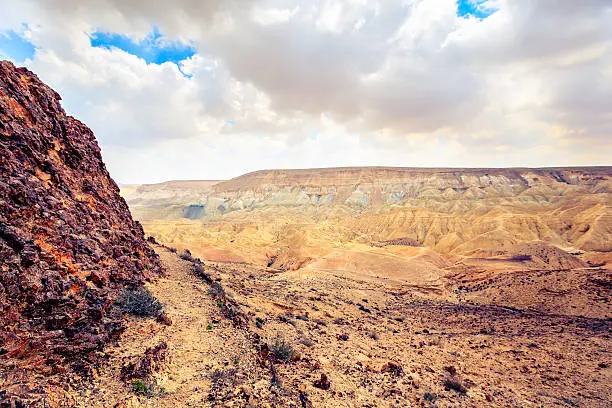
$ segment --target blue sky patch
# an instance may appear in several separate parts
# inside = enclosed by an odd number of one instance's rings
[[[470,17],[475,17],[479,19],[483,19],[488,17],[493,14],[497,10],[487,6],[488,0],[457,0],[457,8],[458,6],[457,14],[461,17],[467,18]]]
[[[174,42],[170,41],[155,28],[152,32],[146,36],[143,40],[136,42],[129,36],[116,33],[98,31],[90,35],[91,46],[108,49],[117,48],[143,59],[146,63],[161,64],[167,62],[172,62],[178,65],[182,61],[196,54],[197,50],[192,45],[188,45],[177,41]]]
[[[36,50],[35,46],[31,43],[22,35],[12,30],[0,32],[0,57],[4,58],[8,58],[16,62],[23,62],[27,59],[31,59],[34,55]]]
[[[308,137],[311,141],[315,141],[317,140],[319,135],[319,131],[313,129],[309,129],[308,132]]]

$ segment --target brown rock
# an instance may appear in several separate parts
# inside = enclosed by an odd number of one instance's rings
[[[389,373],[395,377],[399,377],[404,375],[404,372],[402,366],[393,362],[387,362],[387,363],[383,365],[380,371],[382,373]]]
[[[143,356],[136,357],[122,367],[121,372],[121,378],[125,381],[132,379],[145,379],[154,373],[161,370],[166,362],[168,347],[165,342],[162,342],[153,348],[148,348],[145,352]]]
[[[313,383],[314,386],[323,390],[329,390],[331,385],[329,380],[327,376],[323,373],[322,373],[320,378],[319,380],[315,380]]]
[[[451,375],[453,376],[457,374],[457,371],[455,367],[453,366],[445,366],[444,369],[446,371]]]
[[[159,314],[156,320],[161,324],[165,325],[166,326],[170,326],[172,325],[172,321],[169,316],[165,313],[164,314],[163,312]]]
[[[65,365],[74,369],[89,371],[93,356],[122,331],[122,316],[113,305],[118,292],[125,286],[137,286],[160,272],[160,260],[145,241],[141,225],[133,220],[125,202],[119,195],[119,189],[106,170],[94,135],[84,124],[66,114],[60,104],[60,96],[25,68],[17,68],[7,61],[0,62],[0,343],[8,353],[0,353],[0,360],[19,357],[15,364],[30,371],[49,372],[49,367]]]

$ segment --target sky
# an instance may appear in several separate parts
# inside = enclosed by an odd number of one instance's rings
[[[110,173],[119,183],[148,183],[180,179],[226,179],[259,169],[352,166],[458,167],[519,167],[612,165],[612,0],[601,0],[77,0],[0,0],[0,58],[28,68],[61,94],[64,109],[94,130]]]

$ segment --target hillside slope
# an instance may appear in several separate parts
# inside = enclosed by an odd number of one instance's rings
[[[161,273],[161,265],[158,258],[145,241],[141,225],[133,220],[117,186],[105,168],[94,135],[84,124],[64,113],[58,94],[41,82],[34,74],[23,68],[15,68],[10,62],[0,61],[0,388],[0,401],[23,397],[29,402],[29,394],[45,394],[42,386],[54,374],[64,375],[68,371],[87,372],[99,351],[123,330],[122,314],[113,304],[121,288],[141,286],[145,279]]]
[[[547,245],[569,252],[562,257],[585,251],[610,252],[612,248],[612,167],[555,168],[467,169],[372,168],[351,168],[259,171],[221,182],[171,182],[132,188],[126,197],[134,216],[142,221],[147,232],[168,245],[191,249],[206,259],[253,262],[281,269],[298,269],[306,266],[327,268],[331,265],[351,271],[350,257],[368,258],[356,263],[356,268],[378,263],[381,254],[394,258],[392,264],[409,274],[422,267],[421,263],[410,261],[411,255],[380,242],[411,242],[411,246],[431,249],[450,258],[458,257],[520,256],[520,244]],[[382,249],[373,252],[372,245]]]
[[[116,346],[109,348],[109,361],[100,368],[88,387],[73,397],[78,407],[401,407],[475,407],[560,406],[608,407],[610,398],[610,331],[609,308],[597,295],[609,296],[610,273],[604,270],[575,271],[568,287],[558,282],[562,274],[516,274],[499,281],[461,283],[461,297],[451,301],[439,300],[404,282],[375,279],[365,280],[336,271],[314,273],[306,271],[280,273],[244,263],[219,263],[181,258],[162,246],[157,248],[168,274],[146,285],[163,302],[173,325],[167,326],[148,320],[130,318],[126,332]],[[516,309],[535,305],[517,304],[513,296],[498,304],[493,301],[503,289],[523,287],[526,281],[537,282],[539,289],[550,288],[547,311]],[[560,292],[568,293],[565,300],[597,312],[589,318],[560,314]],[[130,381],[121,379],[125,363],[145,359],[151,368]]]

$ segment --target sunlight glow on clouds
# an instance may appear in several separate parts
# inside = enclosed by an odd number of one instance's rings
[[[112,175],[120,182],[132,183],[160,181],[171,178],[194,179],[226,178],[262,168],[365,165],[429,166],[545,166],[610,164],[612,149],[612,2],[605,0],[317,0],[309,3],[295,0],[210,0],[206,1],[82,0],[0,0],[0,55],[27,66],[62,95],[64,108],[95,131]]]

